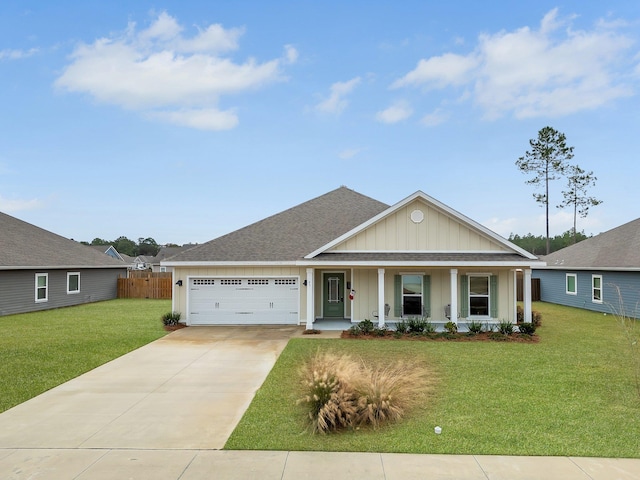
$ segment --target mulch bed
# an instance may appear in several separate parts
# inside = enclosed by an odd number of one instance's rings
[[[346,330],[341,333],[341,338],[346,339],[377,340],[398,340],[421,341],[469,342],[498,342],[521,343],[537,343],[541,340],[538,335],[528,335],[517,333],[506,335],[496,332],[484,332],[476,334],[464,333],[451,334],[447,333],[423,334],[408,334],[398,335],[394,332],[387,332],[383,335],[373,334],[354,334]]]

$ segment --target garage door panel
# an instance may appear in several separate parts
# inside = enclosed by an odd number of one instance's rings
[[[260,324],[299,324],[299,279],[290,277],[272,278],[226,278],[191,278],[190,283],[188,308],[189,312],[189,323],[195,325],[212,325],[235,324],[243,325]]]

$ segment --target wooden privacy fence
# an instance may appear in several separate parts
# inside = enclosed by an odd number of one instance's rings
[[[540,288],[540,278],[531,278],[531,301],[540,301],[541,297]],[[524,301],[523,287],[524,281],[522,276],[517,277],[517,301]]]
[[[143,278],[137,277],[133,278],[118,278],[117,293],[118,298],[137,298],[160,299],[172,299],[172,279],[169,273],[169,276],[158,277],[156,276],[150,276]]]

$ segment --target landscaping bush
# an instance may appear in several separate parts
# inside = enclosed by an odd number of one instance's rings
[[[427,321],[421,318],[410,318],[407,323],[408,323],[409,333],[415,333],[419,334],[424,332],[425,330]]]
[[[520,333],[528,335],[532,335],[535,333],[536,329],[536,325],[533,323],[522,323],[518,325],[519,331]]]
[[[468,323],[468,329],[471,334],[478,334],[483,332],[484,328],[482,323],[474,320]]]
[[[542,318],[542,314],[537,311],[532,311],[532,323],[537,327],[541,327]],[[520,324],[525,322],[523,306],[517,305],[517,323]]]
[[[319,352],[303,366],[301,371],[305,395],[298,400],[298,404],[304,404],[308,409],[308,414],[313,433],[326,433],[343,429],[364,426],[378,427],[384,423],[398,421],[415,402],[419,392],[427,386],[424,371],[415,364],[400,362],[382,367],[371,367],[346,355]]]
[[[164,326],[174,326],[178,324],[181,317],[181,314],[178,312],[170,312],[163,314],[161,317],[162,322]]]
[[[308,415],[314,433],[324,433],[352,426],[357,412],[357,404],[350,381],[357,371],[357,367],[347,355],[339,355],[319,352],[304,366],[302,374],[306,395],[297,402],[306,404],[309,410]]]
[[[409,323],[404,320],[400,320],[402,321],[397,322],[395,326],[395,329],[398,334],[404,334],[409,333]]]
[[[514,330],[514,324],[509,321],[503,320],[498,324],[497,331],[501,334],[505,335],[509,335],[513,334]]]
[[[372,333],[375,327],[372,321],[368,319],[361,321],[358,325],[361,333],[366,335]]]
[[[457,333],[458,329],[458,328],[457,324],[451,321],[448,321],[444,326],[445,329],[447,333],[452,334],[453,334]]]

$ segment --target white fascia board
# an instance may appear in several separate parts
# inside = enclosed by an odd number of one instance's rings
[[[477,229],[507,248],[518,253],[531,260],[537,260],[536,256],[530,253],[505,239],[499,235],[480,224],[433,198],[421,191],[418,191],[365,222],[306,256],[305,259],[310,259],[326,251],[356,234],[359,233],[380,220],[419,198],[433,205],[452,217]]]
[[[545,262],[493,262],[489,261],[485,262],[480,261],[476,262],[470,261],[450,261],[446,262],[428,261],[415,261],[411,262],[403,261],[338,261],[334,262],[330,261],[312,261],[308,262],[302,261],[297,263],[297,266],[304,267],[320,267],[329,266],[352,267],[369,267],[373,268],[378,267],[437,267],[441,268],[460,267],[498,267],[502,268],[506,267],[511,268],[541,268]]]
[[[175,267],[208,267],[215,266],[213,267],[225,266],[223,267],[246,266],[296,266],[298,262],[292,261],[239,261],[235,262],[229,261],[188,261],[184,262],[172,261],[163,261],[159,264],[162,266]]]

